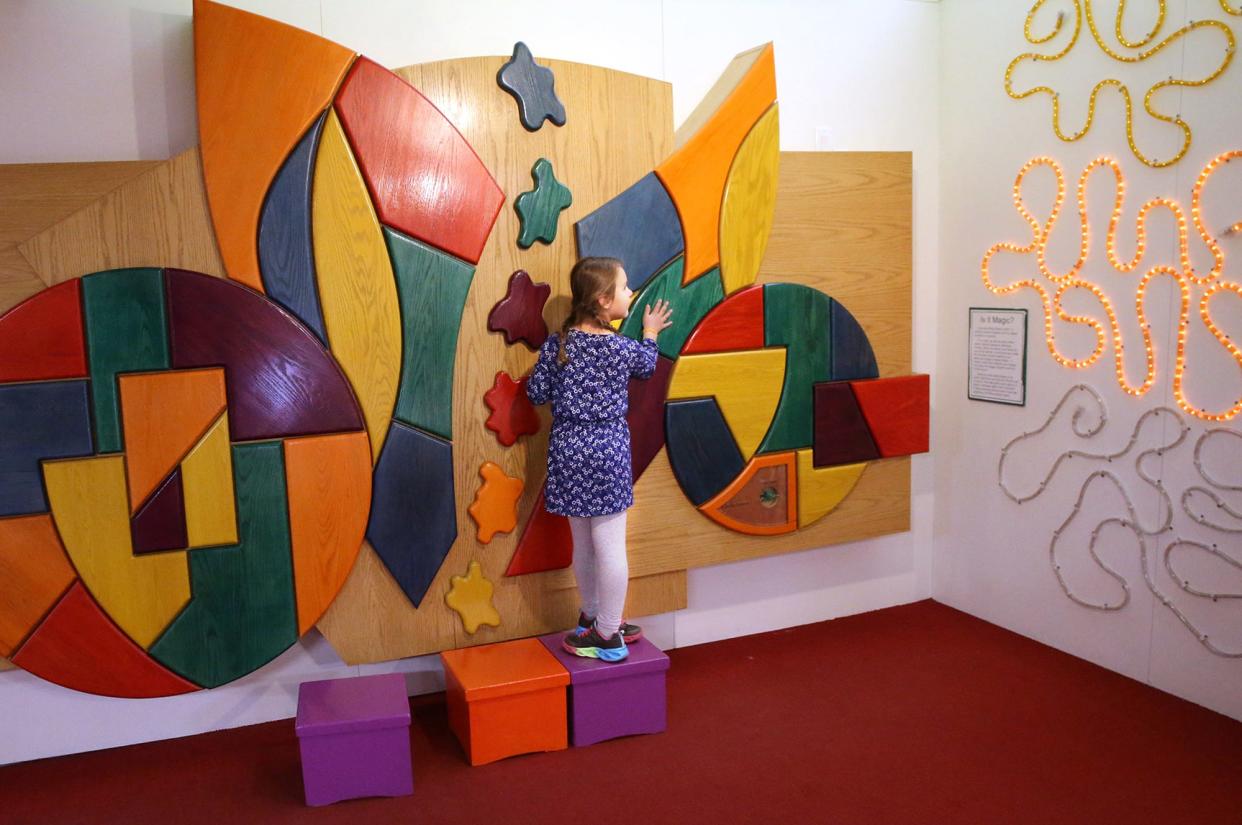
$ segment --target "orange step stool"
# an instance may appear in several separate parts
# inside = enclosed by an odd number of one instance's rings
[[[518,754],[565,749],[568,745],[567,716],[567,687],[570,675],[537,639],[523,639],[489,645],[441,652],[440,656],[445,669],[446,693],[450,725],[465,750],[471,765],[481,765]]]

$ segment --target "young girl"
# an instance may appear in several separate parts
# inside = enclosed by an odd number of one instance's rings
[[[632,297],[621,262],[615,258],[589,257],[577,261],[570,274],[572,305],[561,331],[546,338],[525,389],[532,404],[553,403],[545,500],[548,512],[568,516],[574,541],[574,570],[582,602],[578,629],[564,638],[563,647],[573,654],[615,662],[627,658],[626,643],[639,640],[642,630],[621,620],[628,582],[626,547],[626,511],[633,503],[630,437],[627,421],[629,379],[651,377],[657,364],[656,337],[670,325],[671,309],[666,301],[658,301],[644,309],[642,342],[615,333],[610,323],[626,317]]]

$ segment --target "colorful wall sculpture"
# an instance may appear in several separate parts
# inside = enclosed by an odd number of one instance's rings
[[[508,577],[540,529],[563,554],[557,524],[538,517],[547,420],[485,391],[513,386],[534,362],[530,345],[563,317],[569,267],[576,254],[620,254],[642,301],[672,299],[677,326],[661,337],[661,371],[632,393],[638,502],[631,520],[631,615],[683,608],[686,568],[901,531],[908,527],[908,459],[897,457],[926,447],[926,378],[894,379],[909,371],[910,170],[908,154],[779,155],[772,46],[742,54],[674,138],[668,84],[595,67],[545,60],[522,69],[534,86],[496,83],[522,57],[465,59],[389,71],[323,39],[235,9],[197,0],[194,24],[201,147],[161,164],[0,168],[36,197],[51,179],[82,190],[82,203],[0,247],[0,297],[50,288],[0,319],[0,336],[42,373],[0,372],[0,480],[28,489],[19,509],[0,514],[0,575],[22,599],[0,602],[0,653],[55,681],[104,694],[154,696],[221,684],[263,664],[315,623],[347,662],[375,661],[550,631],[572,621],[577,601],[567,570]],[[550,194],[539,231],[520,243],[527,214],[501,207],[531,189],[535,168]],[[65,427],[22,419],[27,391],[62,393]],[[144,332],[98,334],[97,292]],[[708,411],[719,436],[695,448],[703,433],[683,425],[688,408]],[[71,491],[86,489],[101,512],[84,512]],[[750,410],[735,399],[757,391],[767,402]],[[82,354],[61,333],[82,326]],[[85,626],[101,640],[82,652]],[[279,420],[252,427],[264,407]]]

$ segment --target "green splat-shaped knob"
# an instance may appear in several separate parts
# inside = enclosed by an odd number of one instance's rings
[[[549,245],[555,238],[559,213],[572,204],[572,194],[568,188],[555,179],[551,164],[546,158],[541,158],[533,165],[532,172],[535,188],[518,196],[514,205],[521,223],[521,230],[516,244],[523,249],[529,249],[537,239]]]

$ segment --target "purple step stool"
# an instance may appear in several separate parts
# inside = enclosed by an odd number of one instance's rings
[[[570,674],[569,704],[570,740],[573,746],[583,746],[622,736],[662,732],[666,729],[667,721],[665,680],[669,664],[667,655],[645,638],[629,646],[629,657],[620,663],[608,663],[567,653],[562,647],[563,632],[540,637],[541,641]]]
[[[383,674],[303,683],[299,687],[296,730],[300,745],[306,803],[311,806],[327,805],[345,799],[373,796],[404,796],[413,792],[409,729],[411,716],[404,677],[400,674]]]

